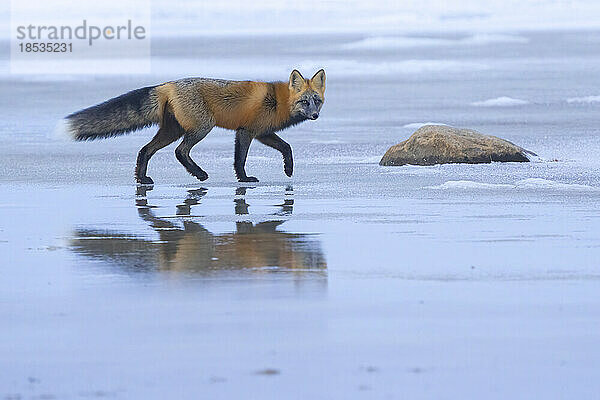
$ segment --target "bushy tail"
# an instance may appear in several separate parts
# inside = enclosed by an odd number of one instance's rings
[[[92,140],[110,137],[127,133],[158,123],[158,102],[154,86],[137,89],[99,104],[76,112],[66,117],[67,126],[70,133],[75,140]]]

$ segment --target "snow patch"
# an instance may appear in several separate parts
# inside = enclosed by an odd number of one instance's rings
[[[448,181],[440,185],[435,186],[431,186],[425,187],[429,189],[444,190],[454,189],[455,190],[484,189],[488,190],[493,189],[514,189],[516,185],[506,184],[494,184],[479,182],[464,180],[459,180],[457,181]]]
[[[569,98],[567,99],[567,103],[575,103],[577,104],[582,103],[586,104],[595,103],[600,103],[600,96],[587,96],[583,97],[579,97]]]
[[[462,40],[461,42],[467,44],[476,44],[478,45],[494,43],[528,43],[529,39],[526,37],[515,35],[485,33],[483,34],[476,34],[472,36]]]
[[[565,183],[539,178],[529,178],[516,182],[516,188],[533,189],[546,189],[557,190],[596,191],[600,191],[600,187],[596,187],[587,185],[570,183]]]
[[[427,189],[444,190],[504,190],[527,189],[538,189],[564,191],[600,191],[600,187],[596,187],[587,185],[570,183],[565,183],[539,178],[530,178],[518,181],[513,184],[497,184],[471,181],[467,180],[448,181],[440,185],[426,187]]]
[[[530,102],[526,100],[518,99],[505,96],[499,97],[471,103],[472,106],[483,107],[507,107],[523,105],[530,104]]]
[[[341,45],[341,48],[347,50],[386,50],[406,48],[425,47],[478,45],[482,45],[494,43],[526,43],[530,40],[521,36],[497,34],[477,34],[467,37],[454,39],[423,37],[393,36],[380,36],[370,37]]]
[[[444,126],[450,126],[444,123],[434,122],[426,122],[422,123],[418,122],[416,123],[411,123],[404,125],[403,124],[403,128],[412,129],[418,129],[422,127],[427,125]]]

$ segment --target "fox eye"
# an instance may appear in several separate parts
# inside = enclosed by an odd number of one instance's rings
[[[309,104],[310,103],[306,100],[300,100],[299,103],[305,106],[308,106]]]
[[[320,98],[314,98],[314,100],[315,104],[319,104],[323,102],[322,101]]]

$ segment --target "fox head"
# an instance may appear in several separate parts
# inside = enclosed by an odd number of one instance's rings
[[[325,80],[325,72],[322,68],[310,79],[306,79],[296,70],[292,70],[289,80],[290,100],[291,112],[292,117],[301,117],[314,120],[318,118],[322,106],[324,102]]]

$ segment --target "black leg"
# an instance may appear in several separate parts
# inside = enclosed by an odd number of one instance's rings
[[[252,139],[248,133],[248,132],[242,129],[236,130],[235,145],[234,168],[238,181],[243,182],[258,182],[258,178],[251,176],[247,176],[245,170],[245,164],[248,152]]]
[[[277,135],[274,133],[258,137],[257,138],[260,142],[279,151],[282,154],[284,162],[284,171],[287,176],[291,177],[293,173],[293,159],[291,146]]]
[[[193,161],[189,154],[193,146],[195,145],[205,137],[212,128],[212,127],[194,132],[187,132],[185,135],[183,140],[176,149],[175,152],[176,157],[189,173],[201,181],[208,179],[208,174]]]
[[[153,155],[160,149],[172,143],[181,137],[184,133],[184,131],[172,113],[165,107],[162,123],[157,133],[150,142],[143,147],[138,154],[135,175],[137,182],[143,184],[153,184],[153,180],[146,175],[148,162]]]
[[[158,150],[176,141],[181,135],[177,130],[170,130],[162,126],[150,142],[143,147],[138,154],[135,175],[137,182],[141,184],[154,184],[153,180],[147,176],[147,166],[150,159]]]

